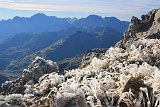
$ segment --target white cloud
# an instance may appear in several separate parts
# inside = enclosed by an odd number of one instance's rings
[[[0,0],[1,1],[5,2],[9,2],[13,0]]]
[[[90,4],[83,5],[79,4],[75,5],[71,4],[73,5],[60,5],[48,4],[26,3],[21,3],[5,1],[3,0],[4,1],[0,1],[0,8],[14,9],[17,10],[28,10],[45,11],[59,11],[76,12],[82,12],[99,13],[118,13],[122,12],[125,13],[129,12],[132,13],[136,10],[136,7],[130,7],[130,9],[127,5],[126,7],[118,6],[119,7],[112,5],[113,6],[109,5],[88,5]]]
[[[66,14],[71,13],[81,14],[81,16],[84,16],[84,14],[94,14],[106,16],[115,16],[124,20],[131,20],[129,19],[133,16],[132,15],[140,17],[140,15],[146,13],[152,9],[157,8],[159,7],[160,1],[154,0],[136,0],[132,1],[126,0],[0,0],[0,8],[2,8],[14,10],[28,10],[39,11],[52,12],[52,11],[58,12],[63,14],[65,12]]]

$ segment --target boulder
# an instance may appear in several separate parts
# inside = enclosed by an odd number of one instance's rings
[[[46,60],[40,57],[36,57],[28,67],[26,70],[25,68],[22,74],[18,79],[11,81],[7,81],[4,83],[2,85],[0,89],[1,94],[5,94],[10,93],[10,94],[14,93],[14,94],[16,93],[20,94],[24,93],[25,90],[25,86],[23,85],[30,84],[30,85],[33,84],[38,83],[39,78],[45,74],[51,73],[54,72],[58,72],[58,67],[56,63],[50,60]]]

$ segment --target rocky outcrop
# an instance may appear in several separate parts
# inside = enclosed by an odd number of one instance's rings
[[[51,73],[54,72],[58,72],[58,66],[53,62],[49,60],[46,60],[40,57],[36,57],[28,67],[28,69],[24,69],[23,74],[22,72],[22,76],[17,79],[12,81],[8,81],[2,84],[0,91],[1,91],[1,94],[13,94],[24,93],[24,92],[26,88],[24,85],[29,84],[31,85],[36,83],[40,80],[38,79],[45,74]]]
[[[96,49],[92,49],[92,50],[87,52],[83,55],[82,60],[80,66],[80,68],[83,68],[90,64],[92,59],[95,57],[99,58],[100,60],[105,53],[107,49],[98,48]]]
[[[26,68],[23,72],[22,76],[24,79],[27,78],[30,80],[33,79],[33,81],[38,82],[39,78],[45,74],[51,73],[54,72],[58,72],[58,68],[59,69],[56,63],[50,60],[46,60],[40,57],[36,57],[29,66],[27,70]]]
[[[61,61],[58,61],[57,63],[59,67],[59,71],[62,73],[64,73],[64,71],[78,68],[81,64],[82,59],[83,55],[84,54],[79,54],[74,57],[72,58],[67,58]]]
[[[93,49],[87,52],[77,55],[76,56],[72,58],[68,58],[58,62],[57,63],[59,67],[59,71],[63,73],[65,70],[69,70],[79,68],[83,68],[90,64],[92,59],[95,57],[100,58],[98,59],[102,59],[102,58],[105,53],[107,49],[101,48],[97,48]]]
[[[94,52],[90,54],[86,54],[87,61],[90,61],[87,65],[80,69],[80,68],[75,69],[66,71],[64,74],[58,74],[58,67],[54,62],[45,60],[39,57],[34,60],[28,68],[22,75],[21,77],[14,81],[7,82],[2,85],[1,90],[0,102],[0,106],[9,107],[160,107],[160,68],[159,64],[160,60],[160,39],[158,38],[154,39],[154,35],[149,38],[149,35],[139,35],[138,30],[142,30],[148,34],[152,34],[150,30],[153,29],[153,24],[156,29],[159,29],[159,25],[152,21],[156,19],[159,10],[154,10],[147,16],[143,16],[143,21],[139,20],[133,16],[132,21],[132,27],[152,23],[148,29],[139,29],[135,30],[135,35],[131,43],[131,36],[128,40],[125,44],[120,44],[122,41],[116,47],[112,47],[107,50],[104,54],[98,54],[99,58],[97,58]],[[92,60],[89,58],[93,56]],[[155,13],[154,17],[151,16]],[[134,32],[133,28],[131,31]],[[157,34],[159,32],[154,32]],[[120,47],[123,45],[123,48]]]
[[[152,59],[153,55],[156,58],[160,57],[159,50],[160,44],[160,40],[156,39],[144,39],[142,40],[138,40],[136,44],[142,44],[138,46],[132,45],[130,51],[115,47],[108,49],[102,57],[101,59],[95,57],[91,60],[90,64],[85,67],[81,69],[74,69],[66,72],[64,75],[56,73],[57,71],[57,66],[53,62],[51,63],[41,58],[36,58],[28,69],[34,71],[39,70],[36,72],[42,72],[46,73],[39,78],[37,82],[32,80],[27,82],[22,81],[21,78],[26,78],[29,76],[23,76],[15,81],[7,82],[2,85],[2,91],[1,95],[0,104],[6,107],[14,106],[21,107],[84,107],[93,107],[97,106],[102,107],[155,107],[159,105],[160,86],[159,79],[160,70],[157,66],[152,66]],[[49,70],[44,67],[46,66],[56,69],[54,70]],[[35,77],[30,75],[29,77]]]
[[[136,17],[133,16],[131,19],[131,22],[128,29],[127,30],[124,34],[123,38],[116,44],[117,47],[126,48],[128,48],[132,43],[133,45],[135,40],[136,41],[138,39],[144,38],[157,39],[155,38],[160,39],[160,9],[155,9],[151,11],[148,14],[144,15],[141,16],[141,20]]]

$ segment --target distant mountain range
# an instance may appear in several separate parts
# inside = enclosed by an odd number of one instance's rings
[[[117,31],[111,28],[106,28],[102,29],[102,27],[99,31],[91,33],[87,33],[82,31],[78,31],[67,38],[64,38],[39,51],[32,54],[30,54],[26,56],[23,58],[22,57],[14,60],[9,63],[11,64],[6,64],[8,70],[13,70],[22,68],[26,67],[26,63],[28,65],[29,63],[34,57],[39,56],[56,61],[61,61],[66,59],[67,58],[71,58],[81,53],[84,53],[94,48],[109,48],[109,47],[114,45],[117,41],[118,42],[121,36],[121,34]]]
[[[50,58],[53,60],[57,61],[62,60],[66,58],[70,58],[75,56],[76,55],[80,53],[83,53],[94,48],[109,48],[109,47],[114,45],[120,39],[121,35],[119,32],[111,28],[100,28],[99,31],[91,33],[87,33],[82,31],[79,31],[72,35],[63,42],[61,46],[57,47],[55,50],[48,53],[48,51],[49,49],[44,52],[43,54],[47,59]]]
[[[119,41],[121,37],[123,32],[128,28],[129,23],[126,21],[121,21],[114,17],[107,17],[103,18],[99,16],[93,15],[87,16],[89,17],[79,19],[75,18],[59,18],[52,16],[47,16],[40,13],[28,18],[20,17],[16,17],[12,19],[0,22],[0,38],[5,39],[0,41],[0,71],[20,71],[28,66],[29,62],[36,56],[39,56],[59,62],[59,61],[63,62],[68,58],[72,58],[78,55],[90,50],[94,48],[107,48],[114,45],[115,43]]]
[[[160,107],[160,41],[160,8],[151,11],[147,14],[143,14],[140,19],[134,16],[131,19],[130,25],[119,42],[114,46],[107,49],[108,46],[112,46],[117,39],[121,37],[118,31],[110,27],[96,27],[88,29],[87,31],[82,28],[67,36],[63,37],[50,45],[38,51],[32,53],[31,50],[38,49],[27,45],[27,47],[23,43],[36,44],[39,40],[38,47],[40,44],[44,45],[47,39],[41,37],[33,34],[30,38],[36,38],[34,39],[27,39],[26,41],[22,41],[22,46],[21,49],[28,48],[32,54],[27,55],[23,58],[19,58],[11,62],[7,68],[8,69],[19,69],[17,67],[21,68],[29,63],[31,64],[24,69],[23,73],[17,78],[11,81],[6,82],[0,86],[0,107]],[[6,73],[0,73],[0,82],[0,83],[8,79],[1,75]],[[53,59],[57,61],[61,59],[59,67],[54,61],[48,59]],[[66,68],[65,72],[60,72],[58,67]],[[40,55],[47,58],[47,60],[40,57],[34,57]],[[90,51],[85,51],[92,48],[97,48]],[[79,69],[78,66],[81,59],[82,59]],[[63,59],[67,57],[75,57],[73,58]],[[84,51],[87,53],[81,55]],[[14,36],[18,38],[22,36]],[[102,47],[105,49],[98,49]],[[49,33],[45,33],[44,36]],[[29,61],[34,58],[31,62]],[[10,73],[7,74],[12,76]]]
[[[47,16],[41,12],[30,17],[19,17],[17,16],[12,19],[0,21],[0,38],[6,38],[12,36],[16,34],[23,33],[35,33],[50,32],[57,31],[69,28],[81,28],[86,29],[92,27],[109,27],[113,28],[121,33],[125,32],[124,31],[128,26],[128,22],[124,21],[120,21],[120,20],[114,17],[107,17],[103,18],[99,16],[93,15],[87,16],[89,17],[79,19],[75,18],[58,18],[54,16]]]
[[[49,32],[37,34],[33,34],[25,33],[18,34],[12,37],[2,41],[1,43],[0,41],[0,70],[2,70],[6,68],[11,61],[25,57],[25,56],[36,52],[51,45],[60,39],[65,38],[69,35],[73,34],[78,30],[76,29],[67,29],[67,30],[55,32]]]

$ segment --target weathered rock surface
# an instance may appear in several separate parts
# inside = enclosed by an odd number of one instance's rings
[[[96,48],[94,49],[93,49],[89,51],[78,55],[72,58],[68,58],[58,62],[57,63],[59,67],[59,71],[62,72],[64,72],[64,70],[69,70],[79,68],[83,68],[90,64],[92,59],[95,57],[100,58],[100,60],[105,53],[107,49],[101,48]]]
[[[149,14],[142,16],[142,21],[134,17],[133,16],[131,24],[123,39],[117,44],[117,47],[112,47],[107,50],[103,56],[103,54],[97,54],[93,53],[87,54],[84,60],[87,59],[84,67],[66,71],[64,75],[62,74],[58,74],[58,68],[55,62],[44,60],[43,58],[37,57],[31,64],[28,69],[24,71],[21,77],[16,80],[4,83],[1,87],[0,104],[1,107],[159,107],[160,105],[160,51],[160,43],[159,34],[156,30],[160,29],[159,23],[160,9],[158,9],[150,12]],[[128,33],[134,33],[134,35],[128,35]],[[101,56],[98,58],[95,56]]]
[[[82,60],[80,66],[80,68],[83,68],[90,64],[92,59],[95,57],[99,58],[100,60],[105,53],[107,49],[101,49],[103,48],[99,49],[92,49],[91,51],[87,52],[83,55]]]
[[[133,16],[131,20],[131,22],[128,29],[124,34],[123,39],[122,37],[121,41],[116,44],[117,47],[126,48],[127,48],[132,44],[138,39],[146,38],[153,39],[160,39],[160,9],[157,9],[150,11],[148,14],[144,15],[141,16],[141,20],[136,17]]]
[[[59,67],[59,71],[63,73],[65,70],[69,70],[78,68],[81,64],[82,60],[83,54],[79,54],[79,55],[74,56],[76,57],[71,58],[67,58],[61,61],[57,62],[57,63]]]
[[[13,94],[24,93],[24,90],[27,88],[23,85],[30,84],[31,84],[31,85],[36,83],[40,80],[38,79],[45,74],[51,73],[54,72],[58,72],[58,68],[57,64],[49,60],[46,60],[40,57],[36,57],[29,66],[28,69],[24,69],[23,74],[22,72],[22,76],[17,79],[12,81],[8,81],[3,84],[2,85],[1,89],[0,90],[1,90],[1,94]]]

